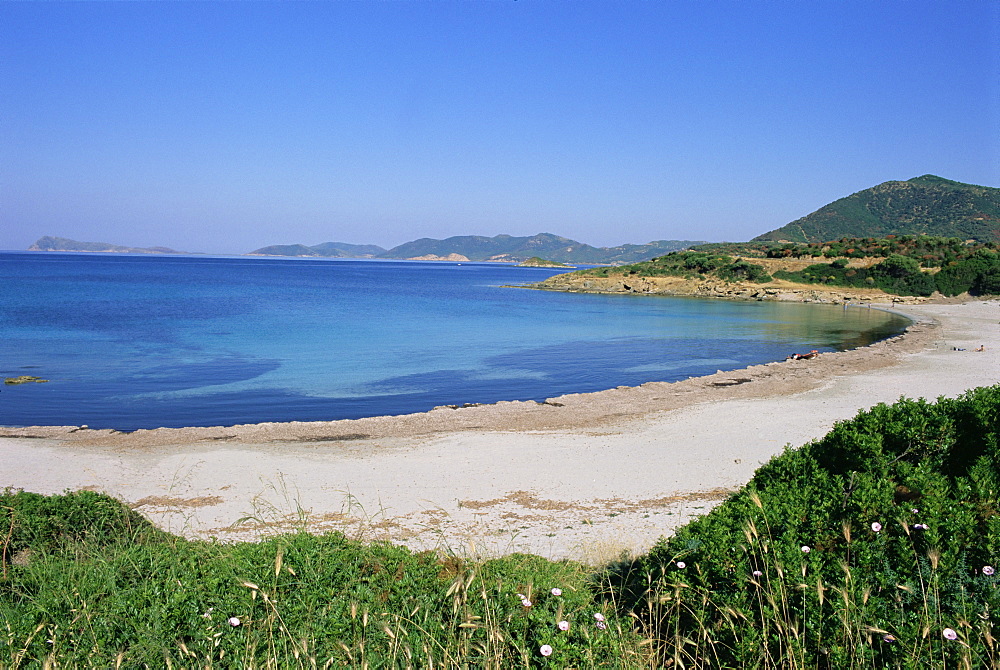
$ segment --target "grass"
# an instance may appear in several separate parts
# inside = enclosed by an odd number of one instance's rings
[[[1000,545],[1000,446],[1000,386],[933,403],[907,400],[876,407],[836,426],[826,437],[774,458],[726,502],[638,558],[597,568],[521,554],[493,560],[469,560],[442,552],[414,552],[386,543],[365,543],[336,534],[288,533],[256,542],[229,544],[186,540],[158,530],[120,502],[89,491],[48,497],[10,490],[0,496],[0,665],[4,667],[305,667],[864,668],[1000,668],[993,618],[1000,604],[995,564]]]

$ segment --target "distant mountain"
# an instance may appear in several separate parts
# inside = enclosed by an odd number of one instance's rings
[[[386,249],[376,245],[359,245],[337,242],[327,242],[310,247],[315,250],[321,255],[333,257],[348,257],[361,258],[378,256],[385,253]]]
[[[273,245],[261,248],[249,253],[248,255],[315,257],[364,258],[369,258],[377,256],[386,252],[384,248],[374,245],[357,245],[335,242],[328,242],[312,246],[306,246],[301,244],[283,245]]]
[[[617,264],[638,261],[685,248],[698,243],[693,241],[656,241],[641,245],[630,244],[609,248],[598,248],[577,241],[547,233],[541,233],[530,237],[518,237],[507,235],[498,235],[493,237],[477,236],[455,236],[443,240],[424,238],[400,245],[382,254],[381,258],[409,259],[432,256],[441,257],[457,254],[474,261],[498,261],[521,262],[533,257],[540,257],[561,262],[599,264]]]
[[[135,253],[160,254],[181,254],[187,253],[164,247],[135,248],[100,242],[82,242],[60,237],[44,236],[27,249],[31,251],[61,251],[94,252]]]
[[[931,175],[926,175],[905,181],[889,181],[837,200],[806,216],[777,229],[756,237],[752,241],[824,242],[843,238],[884,237],[888,235],[926,235],[972,239],[982,242],[1000,242],[1000,188],[971,185]]]

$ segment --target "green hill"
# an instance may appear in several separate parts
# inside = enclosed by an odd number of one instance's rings
[[[547,233],[542,233],[529,237],[498,235],[493,237],[477,236],[456,236],[441,240],[424,238],[409,242],[389,250],[381,257],[404,259],[430,255],[439,256],[459,254],[473,261],[502,261],[521,262],[533,256],[566,263],[618,264],[638,261],[685,248],[698,242],[671,240],[655,241],[641,245],[628,244],[610,248],[598,248],[567,238]]]
[[[906,181],[889,181],[840,199],[780,228],[756,237],[751,241],[821,242],[847,237],[884,237],[888,235],[928,235],[969,239],[985,242],[1000,242],[1000,189],[961,183],[932,175],[925,175]]]

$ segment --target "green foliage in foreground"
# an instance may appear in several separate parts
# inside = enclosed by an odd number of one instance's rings
[[[658,544],[645,558],[615,570],[616,596],[629,603],[661,640],[663,649],[676,661],[696,664],[699,658],[712,667],[998,667],[1000,654],[993,636],[994,616],[1000,609],[1000,591],[994,569],[1000,554],[1000,445],[1000,387],[990,387],[935,403],[905,400],[890,406],[880,405],[838,425],[824,438],[775,458],[759,470],[747,486],[709,514]]]
[[[382,544],[364,545],[338,535],[290,534],[255,543],[228,545],[183,540],[157,530],[119,502],[88,491],[48,497],[21,492],[0,494],[0,667],[30,667],[49,661],[71,667],[330,667],[448,667],[927,668],[1000,666],[993,619],[1000,606],[996,566],[1000,551],[1000,386],[971,391],[959,398],[880,405],[834,427],[826,437],[771,459],[744,489],[637,560],[599,571],[522,554],[480,563]]]
[[[25,667],[44,660],[81,667],[167,667],[302,667],[325,666],[388,667],[526,667],[550,661],[554,666],[627,667],[638,646],[634,632],[621,625],[608,604],[597,601],[587,573],[579,565],[522,555],[475,563],[385,544],[366,545],[335,534],[316,536],[303,533],[235,545],[189,541],[163,533],[116,500],[88,491],[48,497],[22,492],[0,495],[0,536],[3,540],[3,572],[0,578],[0,667]],[[606,617],[606,628],[597,627],[595,613]],[[539,654],[543,644],[552,647],[551,657]],[[559,621],[569,622],[569,630],[559,630]]]

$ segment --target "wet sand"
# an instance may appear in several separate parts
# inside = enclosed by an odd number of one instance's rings
[[[0,429],[0,485],[44,493],[83,488],[103,491],[128,502],[164,528],[189,536],[241,541],[291,529],[341,530],[351,536],[478,555],[525,551],[552,558],[572,558],[596,563],[648,549],[656,539],[712,506],[750,479],[755,469],[789,444],[796,446],[825,434],[835,421],[852,417],[858,410],[905,396],[933,398],[1000,382],[1000,302],[908,305],[897,309],[916,321],[905,335],[857,350],[819,356],[811,360],[779,362],[682,381],[551,398],[544,403],[514,402],[463,408],[440,408],[421,414],[353,420],[139,431],[129,434],[68,427]]]

